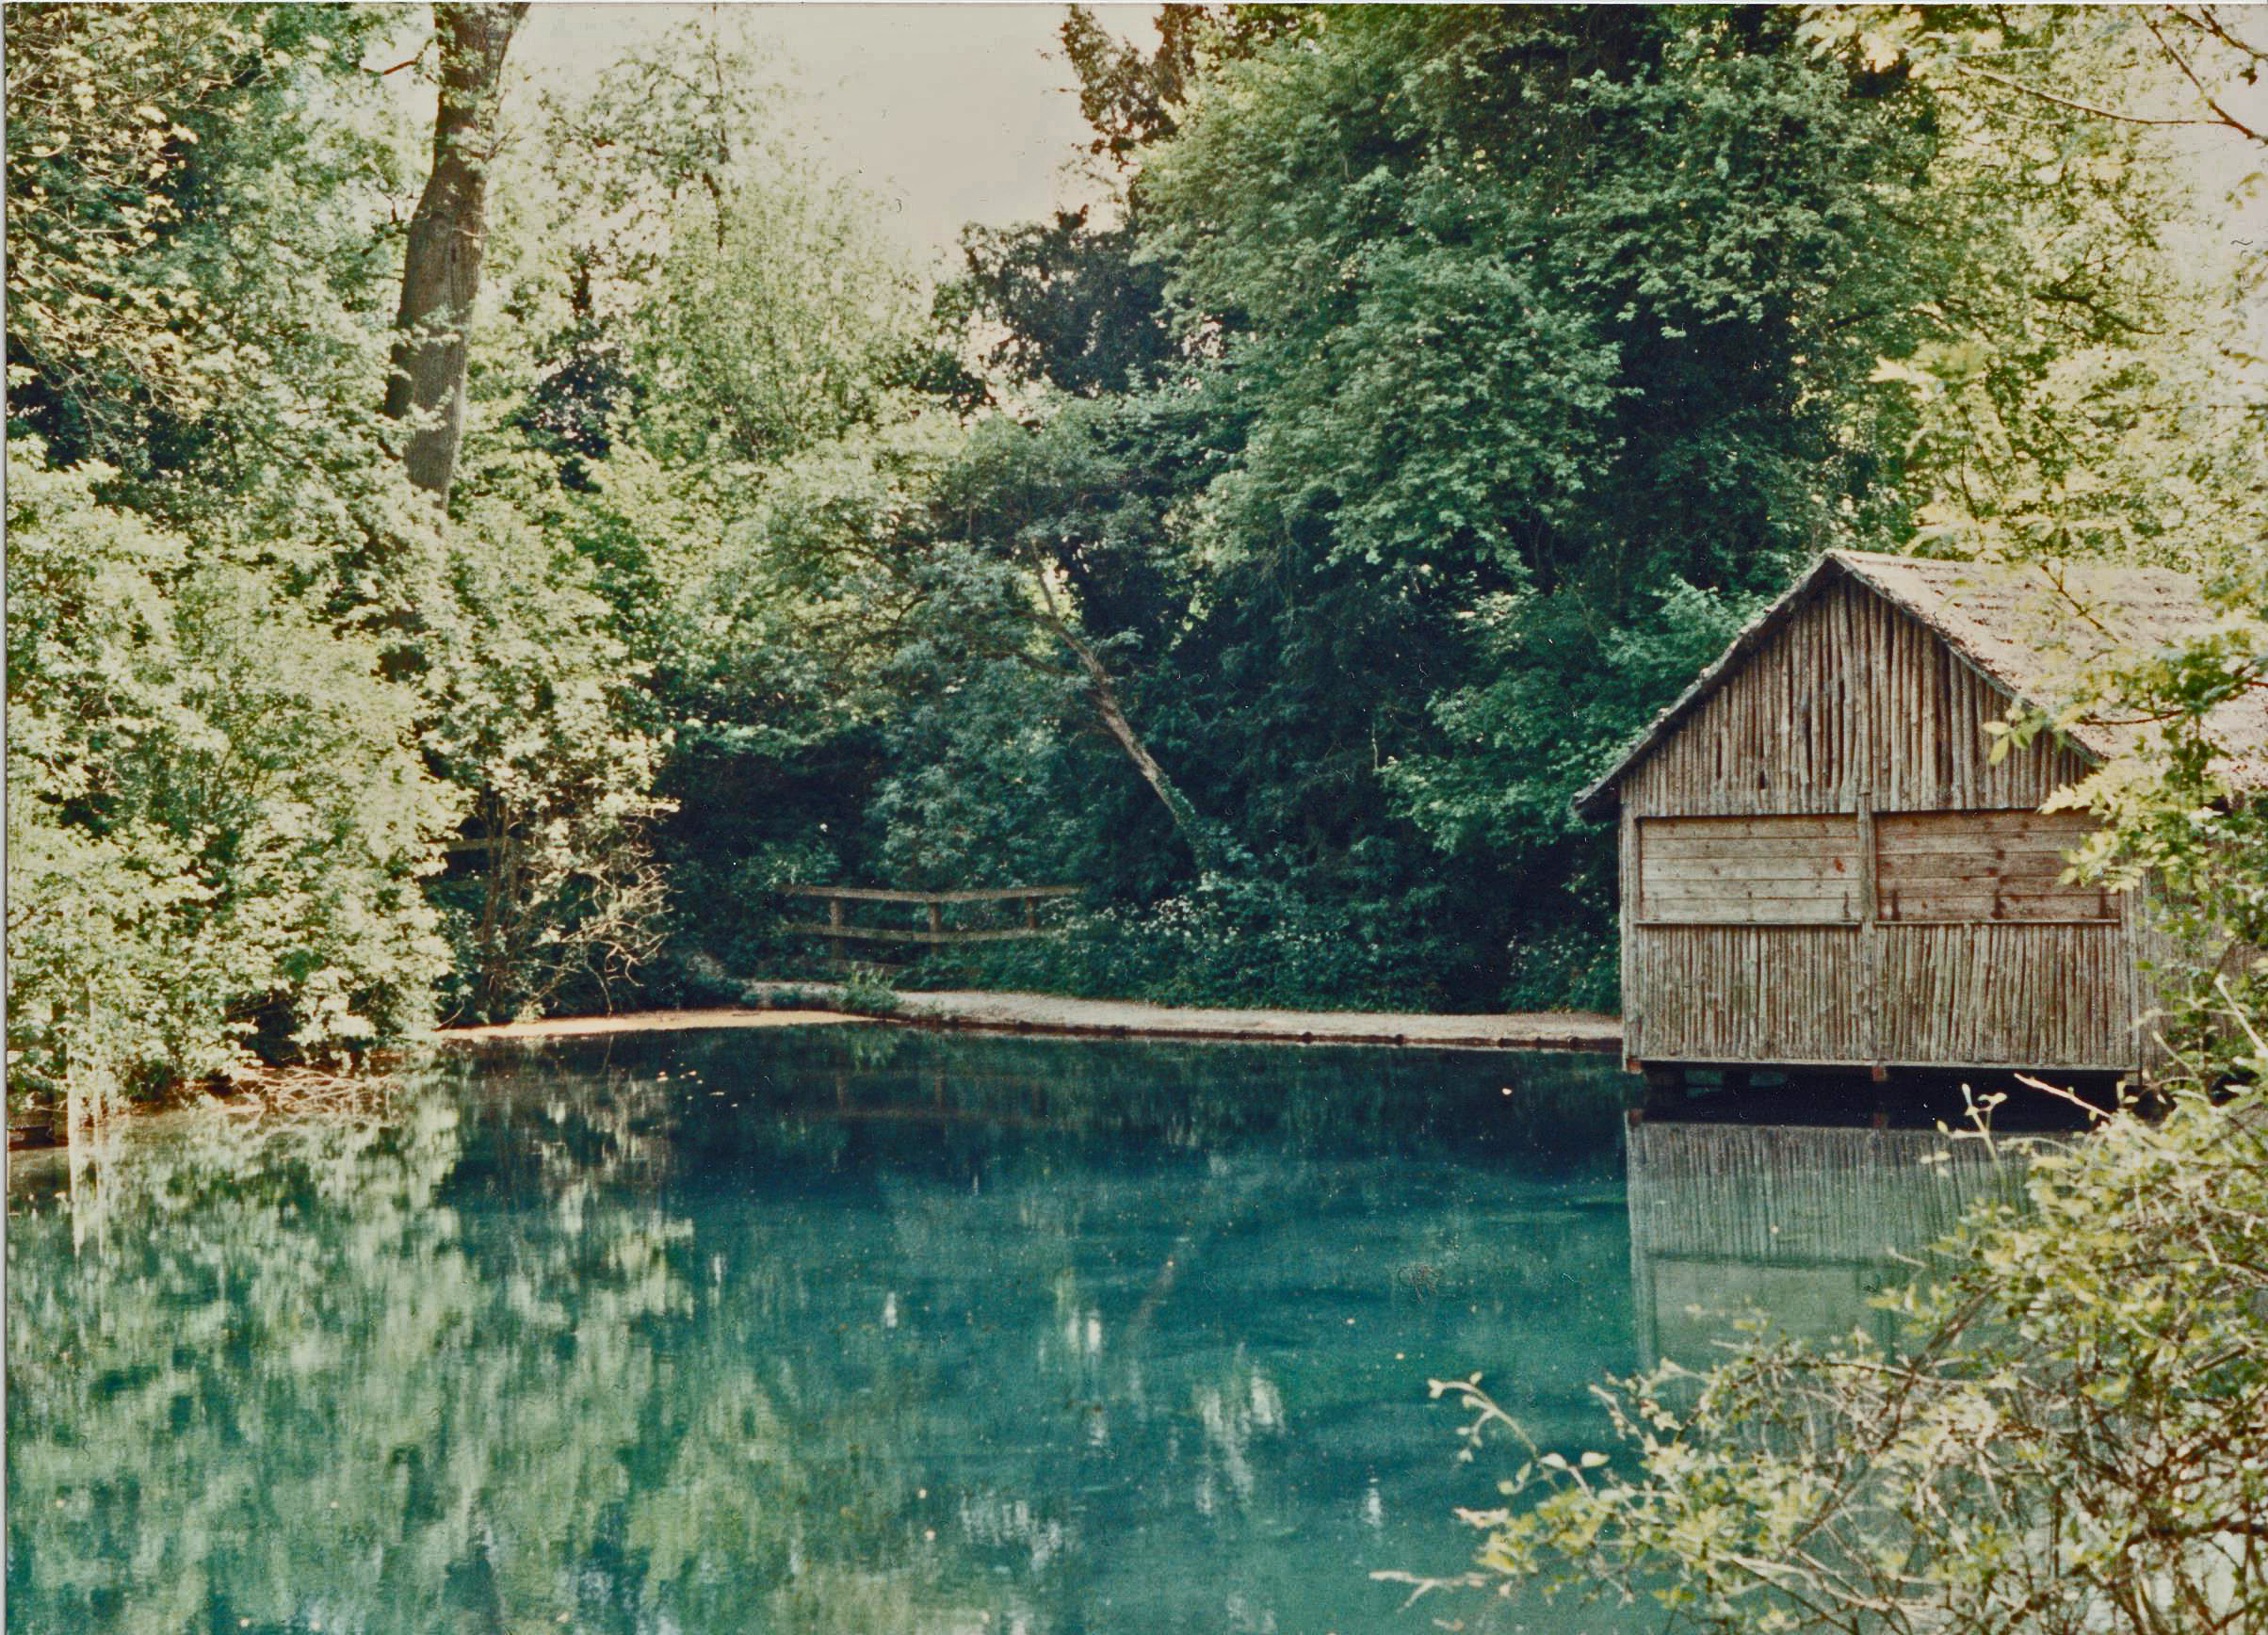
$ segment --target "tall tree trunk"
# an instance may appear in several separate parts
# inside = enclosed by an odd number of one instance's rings
[[[1086,676],[1089,695],[1104,726],[1164,808],[1202,867],[1209,865],[1208,851],[1191,808],[1135,731],[1108,672],[1096,651],[1077,632],[1060,605],[1037,550],[1028,550],[1044,600],[1044,623],[1072,651]]]
[[[419,417],[405,445],[404,462],[412,483],[446,499],[462,441],[468,330],[485,247],[488,168],[497,146],[496,113],[503,62],[511,38],[529,7],[520,4],[435,4],[433,9],[440,54],[441,85],[430,173],[408,229],[402,292],[383,413],[394,419]]]

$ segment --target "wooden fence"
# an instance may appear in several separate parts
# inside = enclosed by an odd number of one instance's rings
[[[791,885],[781,888],[789,897],[824,900],[828,906],[826,922],[788,920],[789,931],[833,940],[837,946],[836,961],[844,961],[843,945],[858,942],[922,946],[963,946],[1054,934],[1054,928],[1041,926],[1038,913],[1044,900],[1077,896],[1081,888],[1068,885],[968,889],[932,892],[822,885]],[[845,905],[858,903],[916,906],[926,910],[921,927],[895,927],[850,923]],[[1012,905],[1022,904],[1022,925],[946,926],[944,910],[952,905],[985,904]]]

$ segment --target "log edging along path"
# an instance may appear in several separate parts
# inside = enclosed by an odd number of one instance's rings
[[[878,1021],[934,1028],[1040,1035],[1493,1049],[1509,1048],[1616,1053],[1623,1035],[1618,1019],[1594,1012],[1557,1012],[1453,1015],[1172,1007],[1131,1001],[1082,999],[1033,994],[949,991],[900,994],[897,1012],[867,1017],[826,1009],[737,1008],[644,1012],[444,1029],[444,1040],[532,1040],[601,1034]],[[749,997],[777,1006],[841,1004],[843,991],[834,984],[752,983]]]

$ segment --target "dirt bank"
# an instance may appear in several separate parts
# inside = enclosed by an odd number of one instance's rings
[[[1171,1007],[1126,1001],[1078,999],[1042,995],[965,991],[901,995],[899,1010],[885,1020],[922,1026],[1036,1034],[1475,1048],[1560,1049],[1612,1053],[1620,1048],[1621,1028],[1615,1017],[1580,1012],[1447,1015]],[[753,1028],[872,1020],[828,1010],[734,1008],[631,1013],[446,1030],[441,1037],[462,1039],[523,1039],[716,1028]],[[772,983],[752,985],[751,996],[789,1003],[840,1003],[840,991],[826,984]]]

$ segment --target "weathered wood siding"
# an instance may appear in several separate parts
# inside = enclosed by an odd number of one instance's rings
[[[1862,918],[1863,858],[1856,817],[1826,816],[1759,818],[1656,818],[1642,819],[1639,920],[1643,923],[1725,924],[1855,924]]]
[[[1700,705],[1677,733],[1630,771],[1620,793],[1638,815],[1855,812],[1864,794],[1877,811],[2036,808],[2054,789],[2084,774],[2084,764],[2068,751],[2043,741],[1992,767],[1984,725],[2007,715],[2007,698],[1959,660],[1936,634],[1864,588],[1844,580],[1826,588]]]
[[[1867,1063],[1873,1060],[1863,941],[1855,928],[1709,926],[1639,927],[1635,932],[1638,1007],[1626,1007],[1626,1054],[1643,1060],[1704,1062]]]
[[[1991,922],[2116,923],[2121,916],[2118,898],[2101,887],[2064,883],[2065,854],[2083,843],[2096,825],[2088,813],[1986,812],[1966,811],[1879,815],[1876,820],[1878,914],[1882,921],[1904,924]]]
[[[2036,806],[2087,769],[2070,750],[2043,740],[1993,765],[1984,724],[2005,718],[2009,702],[1924,625],[1855,583],[1831,584],[1729,675],[1623,783],[1626,1053],[1639,1060],[1795,1064],[2014,1066],[2124,1070],[2137,1064],[2136,983],[2123,900],[2061,882],[2062,854],[2085,835],[2083,815],[2038,815]]]
[[[1879,971],[1881,1031],[1876,1059],[1894,1063],[2120,1070],[2137,1064],[2141,1043],[2134,1030],[2127,942],[2119,924],[1949,924],[1882,927]]]

